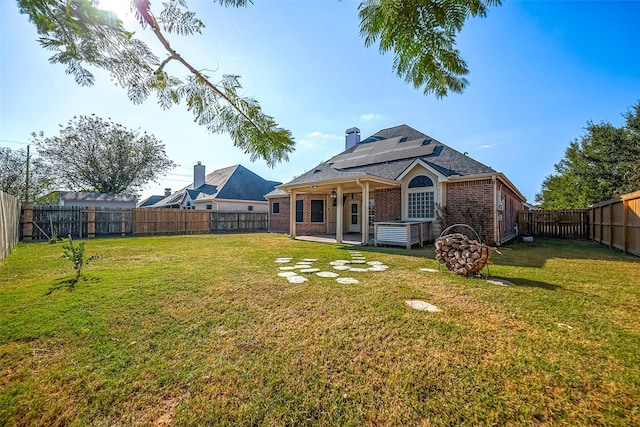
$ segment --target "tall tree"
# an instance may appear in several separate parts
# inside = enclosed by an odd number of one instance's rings
[[[566,150],[564,158],[555,165],[556,174],[549,175],[542,184],[541,192],[536,195],[536,202],[543,208],[554,209],[583,208],[591,204],[610,199],[640,189],[640,101],[624,115],[626,124],[619,128],[607,122],[596,123],[588,122],[585,134],[578,140],[572,141]]]
[[[0,191],[14,195],[24,203],[29,203],[37,200],[53,189],[53,181],[49,176],[46,168],[41,160],[32,156],[28,156],[26,150],[12,150],[6,147],[0,147]]]
[[[145,184],[156,180],[176,164],[166,156],[163,143],[151,135],[128,129],[111,121],[105,121],[94,115],[74,117],[66,126],[60,126],[60,136],[45,137],[43,133],[33,133],[32,137],[39,150],[40,155],[51,165],[52,174],[60,186],[71,190],[83,190],[107,193],[137,193]]]

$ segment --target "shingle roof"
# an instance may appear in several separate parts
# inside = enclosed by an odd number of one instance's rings
[[[425,134],[405,125],[401,125],[381,130],[356,145],[294,179],[286,184],[303,184],[364,176],[374,176],[390,180],[395,180],[418,158],[441,173],[446,176],[462,176],[489,173],[496,173],[493,169],[446,145]],[[363,149],[363,144],[375,144],[379,143],[393,145],[392,138],[400,138],[394,147],[396,150],[401,149],[404,142],[414,142],[422,139],[424,145],[436,144],[434,149],[426,149],[422,151],[432,153],[405,158],[396,158],[401,156],[387,156],[393,160],[373,162],[380,159],[379,155],[365,157],[370,163],[361,159],[356,162],[360,166],[337,168],[346,164],[345,159],[353,158],[354,151]]]
[[[164,198],[164,196],[158,195],[152,195],[140,202],[137,207],[147,207],[155,204]]]
[[[265,201],[265,195],[274,189],[276,185],[280,185],[280,182],[268,181],[241,165],[235,165],[216,170],[210,173],[205,176],[205,183],[198,188],[194,189],[192,184],[181,189],[169,196],[164,198],[154,205],[154,207],[168,206],[181,203],[182,198],[186,192],[192,200],[201,201],[219,199],[237,200],[258,201]]]

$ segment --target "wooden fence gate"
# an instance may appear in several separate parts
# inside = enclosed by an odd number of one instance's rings
[[[532,211],[518,211],[518,226],[520,234],[547,237],[559,237],[561,238],[570,237],[589,238],[589,219],[588,210],[534,210]]]

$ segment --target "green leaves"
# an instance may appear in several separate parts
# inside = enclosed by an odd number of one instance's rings
[[[359,7],[360,31],[367,47],[379,42],[379,49],[381,53],[391,52],[395,55],[393,67],[398,76],[402,77],[416,88],[423,88],[424,94],[434,93],[438,98],[445,97],[450,91],[461,93],[469,82],[463,77],[468,74],[468,68],[455,46],[456,38],[468,18],[476,16],[485,16],[489,5],[501,5],[501,0],[363,0]]]
[[[88,258],[84,256],[86,242],[81,242],[76,245],[74,245],[70,237],[62,247],[63,249],[63,257],[67,259],[72,263],[73,267],[76,272],[75,283],[79,279],[82,272],[83,267],[88,264],[92,261],[101,257],[95,255]]]
[[[133,33],[124,29],[121,23],[113,13],[98,9],[94,0],[19,0],[21,12],[27,14],[38,30],[42,47],[55,52],[49,61],[66,65],[66,73],[72,75],[78,84],[88,86],[96,83],[90,67],[107,70],[116,85],[126,88],[129,99],[139,105],[155,93],[159,105],[166,110],[184,101],[187,109],[193,112],[195,122],[207,128],[211,133],[229,133],[234,145],[250,155],[252,161],[262,159],[271,167],[288,159],[288,153],[294,150],[294,142],[290,132],[279,127],[273,118],[264,114],[256,100],[240,96],[239,76],[224,76],[220,82],[214,83],[172,48],[164,34],[189,35],[200,33],[205,24],[186,8],[186,1],[173,0],[163,3],[163,8],[158,17],[154,17],[149,0],[131,0],[142,27],[151,29],[167,52],[162,62],[145,43],[133,37]],[[170,61],[176,61],[183,65],[187,73],[183,76],[170,75],[164,69]],[[242,7],[248,3],[243,0],[217,0],[220,5]]]
[[[565,152],[564,158],[555,165],[556,173],[547,177],[543,182],[541,192],[536,195],[536,202],[546,209],[557,209],[580,208],[638,190],[640,185],[640,100],[625,116],[626,122],[625,126],[618,128],[607,122],[598,123],[588,122],[586,129],[587,133],[577,140],[571,142]]]
[[[136,192],[149,182],[156,180],[176,164],[165,155],[164,144],[152,135],[128,129],[119,124],[104,120],[96,116],[79,116],[70,120],[67,126],[61,127],[59,136],[46,137],[42,134],[32,134],[32,138],[38,147],[41,157],[51,165],[52,173],[62,187],[78,191],[88,190],[115,194]]]

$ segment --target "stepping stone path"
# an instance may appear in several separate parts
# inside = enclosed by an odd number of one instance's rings
[[[311,274],[315,273],[318,277],[335,279],[337,283],[344,284],[357,284],[361,282],[355,278],[347,277],[339,277],[341,274],[330,271],[323,271],[313,265],[319,260],[316,258],[305,258],[292,265],[280,266],[278,276],[285,278],[292,284],[300,284],[309,280],[300,274]],[[361,272],[381,272],[385,271],[390,267],[379,261],[366,261],[366,257],[360,252],[356,251],[347,251],[352,259],[348,260],[341,259],[329,262],[329,264],[333,269],[338,271]],[[286,264],[294,262],[292,257],[281,257],[274,259],[277,264]]]
[[[493,278],[495,279],[488,279],[487,281],[488,283],[506,287],[508,286],[512,286],[515,284],[511,282],[503,279],[497,279]]]
[[[361,283],[356,279],[347,277],[340,277],[342,278],[337,278],[336,281],[341,284],[357,284]]]
[[[438,312],[442,311],[441,309],[436,306],[424,301],[418,300],[406,300],[405,303],[411,307],[417,310],[423,311],[434,312]]]
[[[315,274],[320,277],[330,278],[334,278],[339,276],[339,274],[333,272],[323,271]]]

